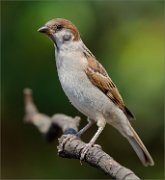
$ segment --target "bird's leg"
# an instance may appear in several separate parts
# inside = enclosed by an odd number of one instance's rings
[[[88,129],[91,127],[94,122],[95,121],[93,121],[88,118],[87,121],[88,119],[88,124],[79,131],[76,135],[79,137]]]
[[[80,161],[82,161],[84,158],[87,152],[92,146],[92,144],[93,146],[95,142],[103,130],[105,126],[106,122],[105,119],[101,119],[97,122],[98,130],[97,131],[88,144],[86,144],[86,145],[83,149],[81,153]]]
[[[88,119],[88,124],[78,132],[74,135],[75,134],[68,134],[63,136],[65,136],[67,137],[63,140],[62,145],[62,146],[68,141],[70,141],[76,139],[76,138],[81,136],[87,129],[91,127],[94,122],[92,119],[91,121],[88,117],[87,121]]]

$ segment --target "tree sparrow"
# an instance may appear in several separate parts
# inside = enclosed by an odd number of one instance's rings
[[[37,31],[47,34],[49,38],[53,41],[55,48],[55,52],[57,69],[60,82],[65,93],[68,98],[75,108],[76,108],[88,118],[89,123],[81,130],[78,133],[79,137],[83,133],[95,122],[99,128],[90,141],[83,150],[82,155],[82,160],[88,150],[95,142],[104,128],[106,123],[110,124],[120,132],[129,142],[132,146],[142,163],[146,166],[155,164],[151,156],[139,137],[130,124],[130,120],[134,118],[133,114],[131,113],[125,105],[123,100],[117,88],[101,64],[97,61],[95,57],[91,52],[85,45],[81,39],[80,34],[76,27],[69,21],[65,19],[57,18],[49,21],[42,27]]]

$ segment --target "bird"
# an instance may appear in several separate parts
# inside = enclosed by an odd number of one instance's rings
[[[140,138],[135,131],[131,125],[131,120],[134,119],[134,115],[131,112],[126,106],[116,86],[110,77],[105,69],[92,53],[87,47],[82,40],[79,32],[76,26],[70,21],[66,19],[60,18],[56,18],[50,20],[38,29],[39,32],[47,35],[53,42],[55,49],[55,58],[58,75],[62,88],[64,92],[73,106],[79,111],[87,117],[88,124],[77,133],[78,136],[80,136],[95,123],[97,125],[98,129],[89,142],[82,151],[81,160],[85,158],[87,151],[93,146],[105,127],[106,123],[112,126],[120,132],[129,142],[144,166],[153,166],[154,162],[150,154]]]

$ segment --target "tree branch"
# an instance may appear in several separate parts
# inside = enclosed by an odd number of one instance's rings
[[[75,118],[62,114],[56,114],[51,117],[48,116],[39,112],[37,108],[33,102],[32,93],[31,89],[25,89],[24,92],[25,112],[25,116],[24,120],[26,123],[30,123],[37,127],[38,130],[45,136],[48,141],[52,141],[55,137],[56,138],[59,131],[60,130],[62,130],[63,134],[59,139],[58,152],[59,157],[67,158],[80,159],[82,149],[84,148],[86,144],[79,138],[76,135],[78,128],[80,120],[80,117],[73,117]],[[84,161],[91,165],[100,169],[104,172],[112,177],[112,178],[117,179],[127,180],[130,179],[139,180],[139,177],[138,177],[129,169],[121,165],[117,162],[111,157],[102,150],[101,147],[94,145],[94,146],[90,148],[85,157],[83,161]]]

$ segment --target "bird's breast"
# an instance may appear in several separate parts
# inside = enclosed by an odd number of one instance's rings
[[[69,65],[67,62],[66,64],[63,62],[58,69],[58,73],[61,84],[64,91],[67,96],[72,104],[81,112],[92,119],[95,119],[98,113],[102,112],[105,107],[108,102],[109,104],[109,99],[96,87],[91,83],[82,67],[79,64],[79,67],[74,67],[76,66],[75,64]]]

